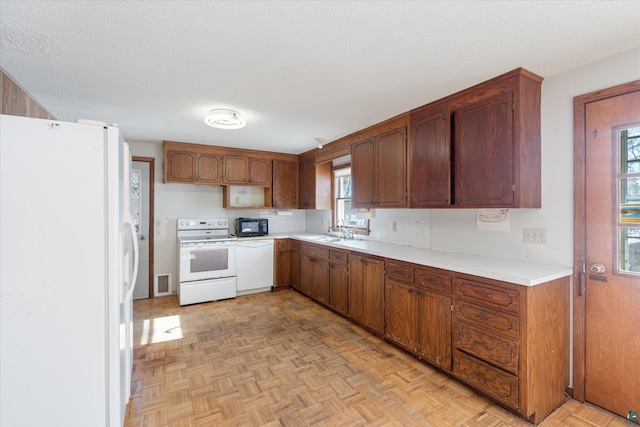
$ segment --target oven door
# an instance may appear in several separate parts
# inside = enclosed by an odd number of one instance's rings
[[[186,282],[236,276],[235,263],[235,257],[236,241],[219,242],[185,243],[180,245],[180,263],[179,270],[180,282]]]

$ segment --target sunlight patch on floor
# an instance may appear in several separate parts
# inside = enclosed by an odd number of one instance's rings
[[[145,319],[143,322],[143,327],[140,344],[145,345],[152,343],[158,343],[170,341],[183,338],[182,329],[179,315],[175,315],[149,319]]]

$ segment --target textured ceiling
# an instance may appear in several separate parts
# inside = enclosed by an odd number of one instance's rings
[[[172,140],[297,154],[312,149],[318,136],[328,142],[520,66],[546,77],[640,45],[640,1],[214,1],[0,1],[0,66],[61,121],[82,118],[118,123],[127,140],[157,141]],[[204,115],[215,106],[236,109],[246,117],[247,126],[237,131],[208,128],[203,121]]]

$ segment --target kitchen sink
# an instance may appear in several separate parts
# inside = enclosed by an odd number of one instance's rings
[[[334,242],[343,241],[344,239],[342,238],[330,236],[325,236],[318,239],[317,240],[317,241],[322,242]]]
[[[345,239],[339,237],[323,235],[324,236],[316,236],[310,237],[308,238],[318,242],[337,242],[345,240]]]

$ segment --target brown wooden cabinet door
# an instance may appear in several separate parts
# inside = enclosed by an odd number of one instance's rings
[[[380,334],[384,334],[384,261],[379,259],[357,254],[349,254],[349,276],[348,309],[349,317]]]
[[[416,352],[427,360],[439,366],[444,369],[450,370],[452,361],[451,354],[451,297],[449,297],[420,289],[416,289],[415,296],[415,313],[416,325],[413,336],[413,340],[416,346]]]
[[[299,289],[306,294],[311,296],[313,293],[313,285],[314,281],[313,276],[313,262],[311,257],[303,253],[300,253],[300,273],[299,271],[300,278]]]
[[[290,263],[291,285],[296,289],[300,289],[300,259],[299,242],[291,241],[290,244]]]
[[[247,184],[248,182],[249,167],[248,158],[243,156],[223,156],[224,168],[224,183],[231,184]]]
[[[165,182],[193,182],[195,179],[195,153],[179,151],[168,151],[165,160]]]
[[[363,323],[370,328],[380,334],[384,334],[384,261],[382,260],[366,257],[364,263],[365,267],[364,284],[364,298]]]
[[[357,256],[349,255],[348,297],[348,316],[354,320],[359,322],[363,319],[364,303],[365,268],[361,256]]]
[[[410,206],[415,207],[444,206],[451,204],[451,117],[448,109],[439,107],[430,110],[422,111],[411,116],[411,177],[410,181],[411,195]]]
[[[289,240],[276,240],[275,255],[275,287],[287,287],[291,285],[291,264],[289,246]]]
[[[342,314],[348,314],[348,266],[334,263],[330,263],[330,275],[329,279],[330,283],[330,293],[329,302],[331,307]]]
[[[387,280],[385,286],[385,315],[386,323],[384,335],[408,349],[414,349],[413,339],[414,321],[415,314],[414,311],[414,294],[415,290],[414,287],[389,280]]]
[[[315,207],[315,167],[312,159],[302,158],[299,160],[298,183],[299,194],[298,201],[298,208],[303,209],[311,209]]]
[[[406,128],[404,127],[381,135],[376,138],[376,144],[375,181],[376,190],[375,203],[377,207],[408,207],[407,188],[407,147]]]
[[[247,158],[248,170],[247,183],[252,184],[264,186],[271,186],[272,180],[272,171],[271,160],[254,158]]]
[[[222,182],[222,175],[221,158],[219,155],[207,154],[196,154],[196,175],[195,180],[196,182],[217,184]]]
[[[297,206],[297,195],[298,167],[296,161],[273,160],[273,187],[272,206],[275,208],[280,208],[295,209]]]
[[[351,162],[352,182],[352,204],[353,208],[390,207],[408,207],[407,182],[407,152],[406,127],[401,127],[370,138],[357,143],[352,146]]]
[[[375,140],[372,138],[356,144],[352,147],[351,161],[352,183],[352,207],[359,208],[376,207],[375,180],[376,180],[375,165]]]
[[[513,206],[515,187],[514,174],[513,91],[506,91],[502,94],[475,103],[466,105],[454,111],[454,173],[455,177],[454,204],[464,206]]]
[[[331,209],[331,162],[316,165],[313,158],[308,157],[299,159],[298,168],[298,209]]]
[[[312,263],[313,269],[313,296],[316,300],[325,304],[329,305],[330,295],[330,273],[329,262],[328,260],[318,259],[314,258]]]

